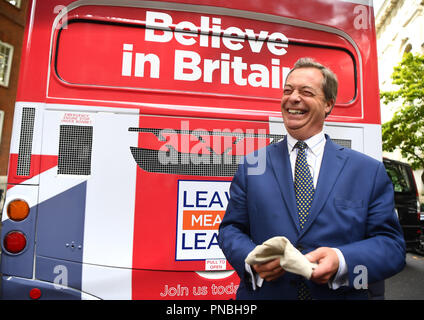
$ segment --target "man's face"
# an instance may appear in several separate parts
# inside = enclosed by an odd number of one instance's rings
[[[320,70],[315,68],[301,68],[293,71],[289,76],[286,81],[281,105],[282,109],[282,114],[285,126],[290,135],[299,140],[305,140],[318,133],[322,130],[326,113],[330,112],[333,101],[326,101],[322,88],[323,76]]]

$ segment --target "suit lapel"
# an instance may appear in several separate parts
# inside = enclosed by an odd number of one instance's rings
[[[288,150],[287,143],[287,136],[283,141],[274,145],[273,146],[270,151],[270,156],[273,172],[279,185],[282,196],[288,211],[296,227],[298,232],[300,232],[299,222],[295,196],[293,179]]]
[[[301,232],[303,234],[307,231],[323,208],[345,164],[347,157],[344,153],[339,151],[343,148],[333,143],[330,138],[326,134],[326,139],[327,139],[325,147],[318,180],[311,211]]]

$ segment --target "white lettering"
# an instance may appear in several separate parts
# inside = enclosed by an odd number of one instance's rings
[[[272,88],[280,88],[280,60],[278,59],[272,59]]]
[[[265,87],[269,87],[269,72],[268,68],[263,65],[259,64],[252,64],[250,67],[252,71],[259,71],[256,73],[251,73],[248,78],[249,82],[250,85],[254,87],[261,87],[259,86]]]
[[[288,44],[288,40],[286,36],[283,34],[278,32],[274,32],[276,33],[271,34],[268,39],[267,46],[270,52],[276,55],[285,55],[287,51],[283,48],[287,48]]]
[[[219,18],[212,18],[212,34],[211,47],[214,48],[220,48],[221,30],[221,25],[220,27],[221,21],[221,19]]]
[[[198,37],[198,29],[193,23],[186,21],[185,21],[178,23],[175,29],[178,32],[175,32],[175,39],[180,43],[187,46],[194,45],[196,42],[195,37]],[[184,32],[184,30],[188,30],[187,29],[191,32]]]
[[[275,32],[268,36],[269,32],[262,30],[257,35],[253,29],[247,28],[243,30],[235,26],[231,26],[223,30],[221,26],[221,18],[212,17],[212,24],[210,24],[210,18],[201,16],[200,21],[200,27],[189,21],[182,21],[175,25],[174,33],[171,28],[173,25],[173,19],[171,15],[160,12],[146,11],[146,22],[145,41],[160,42],[164,43],[171,41],[174,36],[177,42],[186,46],[191,46],[199,42],[199,47],[204,47],[221,48],[221,41],[226,48],[233,51],[238,51],[244,48],[244,43],[246,42],[246,38],[252,53],[261,53],[264,42],[267,42],[267,47],[270,53],[279,56],[283,55],[287,52],[288,40],[286,36],[279,32]]]
[[[206,59],[204,61],[204,77],[203,81],[209,83],[211,83],[213,79],[213,72],[220,69],[220,60],[216,60]]]
[[[154,54],[148,54],[146,55],[142,53],[136,53],[135,73],[135,77],[144,77],[145,62],[149,62],[150,64],[150,78],[159,78],[160,70],[160,60],[158,56]]]
[[[145,41],[162,42],[168,42],[172,39],[173,35],[172,31],[169,27],[172,23],[172,17],[166,13],[147,11],[146,14],[146,22]],[[156,34],[157,31],[160,34]]]
[[[202,70],[198,66],[201,61],[200,55],[194,52],[190,51],[176,50],[175,53],[174,76],[175,81],[176,80],[195,81],[200,79],[202,75]],[[190,72],[186,72],[187,69]]]
[[[200,37],[200,44],[198,44],[202,47],[208,47],[209,45],[209,17],[203,17],[202,15],[201,20],[201,24],[200,28],[201,32]]]
[[[280,68],[278,59],[272,59],[272,64],[271,71],[267,66],[260,64],[253,64],[249,65],[243,61],[243,57],[234,56],[230,62],[230,55],[226,53],[221,53],[221,60],[204,59],[203,61],[198,53],[191,51],[175,50],[174,80],[197,81],[203,77],[203,82],[210,83],[220,75],[221,84],[230,84],[231,77],[236,85],[245,86],[248,84],[253,87],[276,88],[281,88],[281,79],[285,79],[290,68]]]
[[[164,43],[169,42],[175,37],[175,41],[184,46],[193,46],[217,48],[221,48],[221,42],[225,49],[232,51],[249,50],[253,53],[261,53],[264,47],[274,56],[281,56],[287,54],[288,39],[283,33],[275,32],[271,34],[267,31],[262,30],[258,33],[249,28],[243,29],[233,26],[223,29],[221,18],[200,16],[200,27],[191,21],[173,21],[172,15],[162,12],[146,11],[146,18],[145,41]],[[247,63],[254,59],[244,53],[237,56],[232,56],[227,52],[221,52],[219,57],[213,54],[214,58],[203,57],[202,53],[209,50],[200,52],[185,50],[175,50],[174,63],[174,80],[195,82],[200,80],[206,83],[219,83],[225,85],[233,85],[279,89],[283,87],[286,76],[290,69],[280,65],[280,59],[271,57],[267,64]],[[160,78],[161,66],[161,59],[157,54],[145,52],[135,52],[134,43],[124,43],[122,51],[121,72],[121,77],[133,77],[138,78],[149,77],[154,80]]]
[[[248,37],[248,42],[253,53],[260,53],[261,50],[263,46],[264,41],[265,41],[268,34],[268,32],[266,31],[261,31],[257,38],[254,32],[252,29],[247,29],[245,30]]]
[[[236,27],[228,27],[224,32],[223,43],[228,49],[236,51],[242,49],[243,47],[242,43],[245,41],[244,36],[245,36],[242,30]]]
[[[285,82],[288,75],[290,71],[290,68],[286,67],[283,67],[282,70],[282,80],[283,78],[282,89],[285,85]]]
[[[230,65],[229,61],[230,59],[230,55],[225,53],[222,53],[221,56],[222,61],[221,64],[221,83],[224,84],[229,84],[230,82]]]
[[[123,47],[124,53],[123,51],[122,68],[122,76],[131,76],[132,74],[132,55],[133,45],[131,44],[124,44]]]
[[[243,71],[246,70],[247,70],[247,64],[243,62],[243,61],[242,57],[234,57],[234,59],[232,63],[231,62],[231,67],[234,71],[234,80],[237,85],[241,86],[245,86],[247,83],[247,79],[245,78],[243,78]]]

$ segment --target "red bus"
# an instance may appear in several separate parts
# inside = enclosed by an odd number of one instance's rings
[[[234,299],[239,279],[219,248],[216,235],[229,198],[229,186],[241,157],[251,153],[250,161],[257,161],[258,175],[263,164],[252,152],[281,139],[286,134],[279,109],[285,76],[298,58],[308,56],[328,66],[337,74],[340,84],[337,102],[325,125],[325,132],[338,143],[381,159],[381,132],[373,7],[365,0],[242,1],[180,0],[156,1],[130,0],[60,0],[42,1],[30,0],[23,50],[11,145],[6,199],[2,215],[1,256],[2,295],[5,299]]]

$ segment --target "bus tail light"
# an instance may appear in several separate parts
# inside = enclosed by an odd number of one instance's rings
[[[10,202],[7,207],[7,214],[10,219],[14,221],[21,221],[25,219],[29,214],[30,209],[28,204],[26,201],[19,199]]]
[[[25,235],[21,232],[17,231],[10,231],[5,237],[3,242],[5,250],[6,250],[10,253],[15,254],[17,254],[24,250],[26,246],[26,239]]]
[[[41,296],[41,290],[37,288],[34,288],[30,290],[29,294],[30,298],[36,300],[40,298]]]

